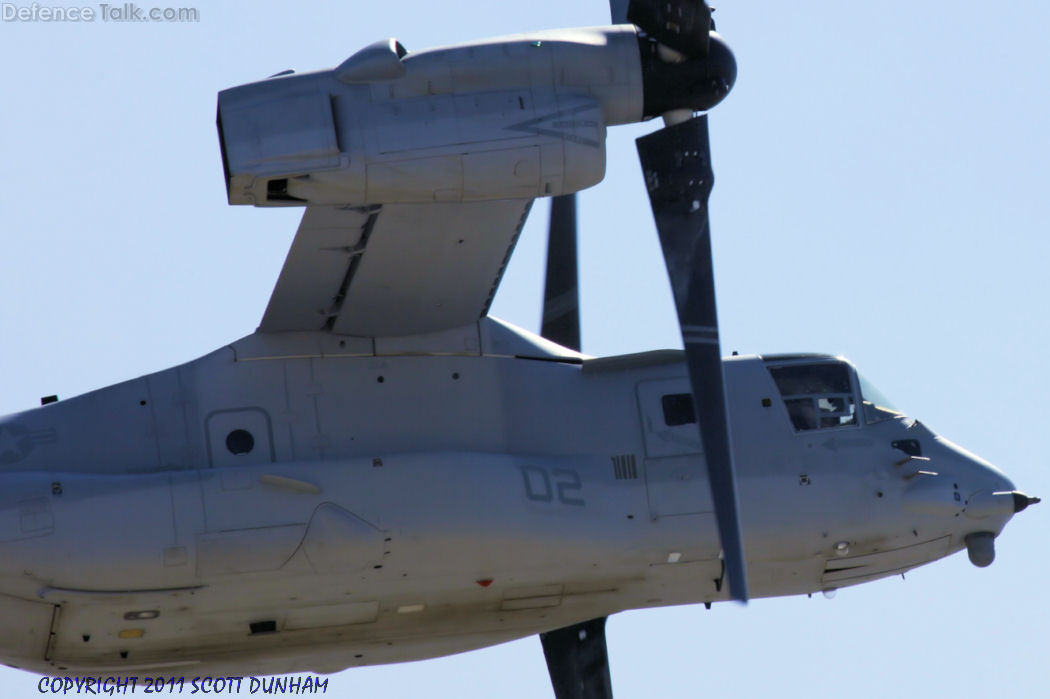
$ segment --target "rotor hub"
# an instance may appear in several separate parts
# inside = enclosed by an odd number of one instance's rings
[[[712,31],[709,36],[709,48],[705,55],[690,57],[683,54],[669,55],[666,47],[650,37],[639,34],[639,46],[643,77],[644,103],[643,112],[646,117],[652,117],[676,110],[689,109],[696,111],[707,111],[719,103],[730,91],[736,80],[737,68],[734,55],[721,36]]]

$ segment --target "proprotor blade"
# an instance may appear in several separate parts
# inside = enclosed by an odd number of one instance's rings
[[[556,699],[613,699],[605,632],[606,616],[540,634],[543,649]]]
[[[551,202],[544,301],[541,329],[541,336],[578,352],[581,346],[579,312],[576,207],[575,194],[553,197]]]
[[[630,0],[627,12],[627,19],[657,41],[687,56],[694,57],[706,55],[708,50],[708,37],[712,28],[711,10],[703,0]]]
[[[733,463],[718,331],[708,210],[708,199],[713,182],[706,116],[699,116],[638,139],[637,146],[678,313],[721,542],[730,594],[733,599],[746,601],[748,597],[737,491]]]

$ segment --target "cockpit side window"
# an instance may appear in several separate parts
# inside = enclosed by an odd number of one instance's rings
[[[661,396],[661,402],[665,425],[670,426],[677,426],[697,422],[692,394],[687,392],[679,394],[669,394]]]
[[[848,365],[838,362],[825,362],[817,364],[793,364],[769,367],[770,372],[782,396],[793,426],[796,431],[833,428],[857,424],[856,405]]]

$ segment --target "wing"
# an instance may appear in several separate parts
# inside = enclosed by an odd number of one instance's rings
[[[397,204],[367,207],[308,206],[305,212],[259,328],[261,332],[327,330],[338,334],[362,336],[397,336],[421,334],[467,325],[485,316],[533,201],[515,200]]]

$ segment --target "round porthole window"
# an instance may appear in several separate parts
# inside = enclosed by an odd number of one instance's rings
[[[243,429],[237,429],[232,431],[228,434],[225,442],[228,449],[232,454],[246,454],[251,452],[254,447],[254,439],[251,433]]]

